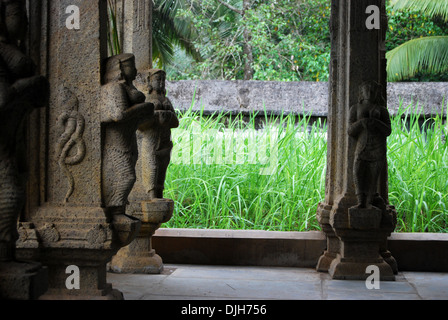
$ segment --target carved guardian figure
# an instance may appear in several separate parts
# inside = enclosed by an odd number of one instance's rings
[[[21,181],[18,162],[18,145],[25,142],[18,139],[23,121],[30,110],[45,106],[49,95],[48,82],[43,76],[35,76],[35,66],[32,60],[24,54],[22,49],[27,27],[25,0],[0,0],[0,6],[0,261],[9,261],[14,260],[15,241],[18,239],[17,222],[25,200],[23,181]]]
[[[387,147],[387,138],[391,133],[391,125],[389,113],[386,107],[381,104],[379,92],[380,87],[378,83],[374,82],[364,82],[360,87],[360,96],[359,103],[351,107],[350,111],[349,126],[349,135],[356,140],[356,145],[353,170],[356,193],[358,200],[358,208],[364,208],[373,205],[381,209],[385,209],[385,201],[379,195],[379,181],[383,169],[386,163]]]
[[[145,173],[149,176],[144,180],[148,180],[147,191],[150,199],[159,199],[163,198],[163,194],[166,172],[170,161],[173,144],[171,138],[171,129],[179,127],[179,122],[174,109],[170,101],[166,96],[165,82],[166,80],[166,74],[163,70],[157,69],[151,69],[147,80],[148,86],[148,101],[154,105],[154,119],[142,124],[139,128],[150,150],[150,154],[148,155],[149,163],[144,165],[150,170]]]
[[[143,121],[147,121],[153,117],[154,107],[152,103],[145,103],[145,95],[136,89],[133,83],[136,77],[135,58],[133,54],[121,54],[108,59],[106,63],[104,82],[101,93],[102,97],[100,104],[103,130],[103,141],[102,148],[103,152],[102,181],[103,200],[107,215],[116,226],[125,225],[130,217],[125,214],[128,197],[136,180],[135,167],[138,155],[136,131]]]

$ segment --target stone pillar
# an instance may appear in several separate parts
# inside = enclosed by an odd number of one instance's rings
[[[63,0],[57,1],[30,1],[31,7],[39,9],[41,21],[39,30],[40,44],[41,69],[50,82],[50,100],[48,109],[35,115],[30,121],[29,130],[30,141],[37,141],[28,148],[30,179],[27,192],[27,208],[21,232],[24,236],[18,247],[23,255],[35,255],[49,270],[49,290],[41,299],[122,299],[123,295],[106,283],[106,264],[122,246],[129,244],[139,230],[140,222],[136,219],[118,222],[106,214],[103,188],[104,142],[105,138],[101,96],[104,62],[107,57],[107,0],[83,1]],[[68,29],[66,22],[70,15],[66,9],[74,4],[79,8],[80,29]],[[75,273],[70,277],[69,266],[78,267],[79,274]],[[67,280],[80,283],[79,287],[67,286]],[[35,233],[38,240],[26,237]],[[40,249],[32,249],[37,240]]]
[[[139,72],[148,71],[152,66],[152,16],[153,4],[152,0],[119,0],[119,6],[121,9],[122,30],[123,52],[133,52],[136,56],[136,67]]]
[[[389,115],[387,111],[385,41],[387,26],[385,0],[332,0],[331,31],[332,46],[330,68],[328,128],[328,151],[325,201],[318,206],[317,217],[327,237],[327,249],[318,262],[317,270],[329,273],[335,279],[366,279],[366,266],[373,265],[379,266],[382,280],[393,280],[397,265],[385,246],[386,239],[394,229],[396,214],[394,208],[388,203],[387,182],[386,139],[390,125]],[[363,117],[366,112],[377,127],[369,131],[365,119],[356,123],[361,134],[354,129],[355,122]],[[368,189],[368,202],[363,200],[364,189]],[[354,170],[361,167],[370,169],[364,173]],[[377,169],[376,177],[368,176]],[[382,255],[388,258],[386,263]],[[367,102],[367,106],[360,105]]]
[[[17,223],[25,204],[25,187],[27,178],[26,169],[26,133],[24,129],[24,123],[34,109],[46,107],[48,97],[48,82],[44,77],[39,75],[37,65],[39,61],[34,54],[33,45],[33,39],[27,38],[30,29],[35,25],[35,21],[29,19],[25,0],[9,1],[1,0],[0,5],[0,171],[0,299],[15,300],[33,300],[45,293],[48,287],[47,278],[47,269],[39,263],[17,259],[16,250],[16,243],[20,233]]]

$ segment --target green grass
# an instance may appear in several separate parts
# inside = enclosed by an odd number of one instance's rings
[[[175,200],[175,212],[172,219],[163,226],[169,228],[232,229],[284,231],[307,231],[320,229],[315,216],[318,203],[325,199],[325,175],[327,146],[326,139],[326,123],[311,123],[308,117],[297,120],[291,115],[267,118],[263,127],[259,129],[254,115],[244,122],[242,116],[228,117],[223,112],[212,117],[206,117],[188,111],[181,115],[181,126],[173,131],[174,150],[166,181],[165,197]],[[428,129],[424,132],[419,128],[417,115],[405,116],[407,110],[401,110],[401,115],[392,119],[393,133],[388,139],[389,183],[390,203],[396,206],[398,213],[398,232],[447,232],[448,218],[448,148],[443,139],[444,124],[440,116],[427,121]]]

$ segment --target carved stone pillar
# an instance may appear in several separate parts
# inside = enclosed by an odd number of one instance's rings
[[[330,273],[334,279],[366,279],[366,266],[373,265],[379,266],[382,280],[393,280],[396,267],[394,260],[384,245],[387,238],[395,227],[396,210],[388,203],[387,184],[386,138],[388,133],[386,128],[382,131],[376,128],[369,131],[366,126],[361,133],[354,134],[352,125],[361,118],[360,104],[369,102],[365,113],[370,113],[371,120],[362,120],[356,124],[374,122],[380,126],[390,126],[389,114],[387,113],[385,39],[387,20],[384,0],[332,0],[331,31],[332,46],[330,68],[327,172],[325,201],[318,206],[317,217],[327,237],[327,249],[318,262],[317,270]],[[354,168],[359,168],[362,161],[369,164],[371,171],[380,170],[376,177],[369,177],[370,170],[362,174]],[[369,197],[368,205],[359,205],[364,189],[368,189]],[[362,95],[363,87],[367,83],[372,84],[368,99]],[[374,18],[380,29],[372,28],[367,21]],[[388,258],[386,263],[382,255]],[[371,8],[378,9],[372,12]]]
[[[29,139],[37,142],[28,148],[30,179],[27,192],[27,209],[22,226],[23,241],[19,242],[19,250],[24,255],[35,255],[49,270],[49,290],[41,299],[123,299],[122,294],[106,283],[106,264],[121,247],[130,243],[139,231],[140,221],[124,215],[126,206],[111,208],[109,193],[110,188],[117,188],[116,193],[126,197],[126,188],[132,185],[132,180],[108,181],[110,167],[121,168],[122,164],[114,163],[112,151],[121,151],[111,146],[112,134],[120,134],[120,121],[131,116],[126,105],[120,103],[119,97],[106,95],[115,100],[107,104],[101,94],[110,89],[103,77],[108,66],[105,62],[107,57],[107,0],[76,1],[80,14],[80,30],[67,28],[66,21],[70,14],[66,14],[66,8],[74,4],[72,0],[48,1],[30,1],[31,6],[40,12],[40,28],[31,30],[39,33],[40,53],[42,70],[50,82],[50,101],[48,110],[39,113],[30,120]],[[69,266],[79,267],[79,274],[73,274],[80,284],[79,288],[68,287],[66,282],[70,274],[66,273]],[[132,177],[132,165],[122,176]],[[129,91],[140,103],[145,98]],[[131,63],[125,72],[133,74],[133,67]],[[128,130],[125,137],[132,137],[132,129]],[[38,239],[27,238],[35,232]],[[123,66],[129,62],[127,58],[122,60]],[[109,120],[107,111],[113,114]],[[38,249],[33,249],[37,241]],[[111,122],[118,123],[114,128]],[[126,92],[125,88],[118,92]]]
[[[35,51],[30,48],[30,41],[26,41],[29,21],[25,0],[10,1],[0,0],[0,7],[0,299],[25,300],[36,299],[47,290],[47,269],[37,262],[17,260],[16,249],[16,242],[19,238],[18,221],[25,204],[25,188],[27,176],[26,171],[25,137],[24,122],[34,109],[45,107],[48,99],[48,82],[44,77],[39,75],[36,66],[37,61],[29,53]]]
[[[150,0],[122,0],[118,1],[121,14],[123,52],[133,52],[136,56],[136,67],[139,72],[148,71],[152,66],[152,18],[153,2]]]

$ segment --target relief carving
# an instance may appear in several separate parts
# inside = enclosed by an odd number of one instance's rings
[[[358,200],[358,208],[365,208],[372,206],[385,210],[385,200],[379,195],[379,187],[381,174],[387,160],[387,138],[391,133],[391,125],[389,113],[387,109],[383,104],[383,99],[380,94],[381,90],[381,86],[375,82],[365,82],[360,86],[359,97],[359,103],[351,107],[350,112],[349,125],[349,135],[356,140],[356,145],[353,169],[356,193]]]
[[[79,104],[78,99],[74,96],[72,92],[67,92],[67,95],[63,102],[67,107],[68,111],[61,116],[58,121],[58,126],[63,132],[57,145],[58,165],[68,180],[69,187],[65,197],[65,202],[68,202],[74,191],[75,187],[75,183],[74,178],[68,167],[80,164],[84,159],[86,155],[86,145],[83,139],[83,136],[85,128],[85,119],[78,111]],[[76,147],[76,152],[70,156],[71,151]]]

